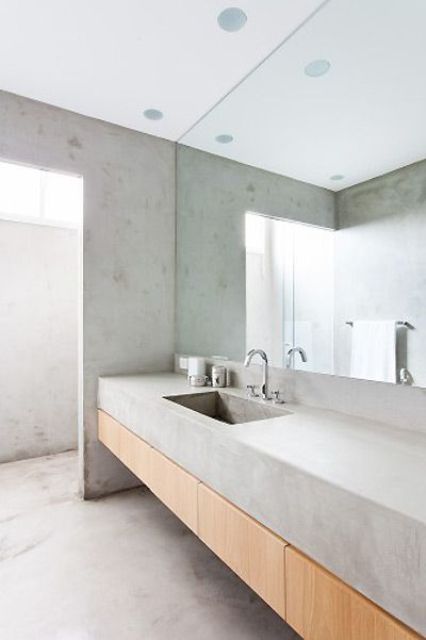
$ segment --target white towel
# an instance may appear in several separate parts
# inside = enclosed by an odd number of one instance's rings
[[[351,377],[360,378],[370,380],[396,383],[396,320],[389,321],[354,321],[352,331],[351,368]]]

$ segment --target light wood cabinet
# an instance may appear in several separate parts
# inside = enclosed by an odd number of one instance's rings
[[[194,532],[197,533],[198,529],[197,496],[197,488],[200,481],[153,448],[150,449],[150,487],[154,494]]]
[[[98,438],[112,453],[118,457],[120,456],[120,432],[122,427],[119,422],[103,411],[98,411]]]
[[[286,620],[305,640],[422,640],[420,636],[397,621],[366,598],[289,545],[285,551],[286,595]]]
[[[273,608],[280,616],[285,617],[284,560],[284,550],[286,543],[281,539],[206,486],[200,483],[198,487],[198,531],[200,539],[220,557],[223,561]]]
[[[423,640],[421,636],[406,627],[373,603],[285,542],[280,538],[162,454],[102,410],[98,412],[98,438],[173,512],[244,581],[306,640]]]
[[[200,481],[156,450],[143,440],[106,413],[98,410],[98,438],[106,446],[142,481],[151,489],[156,496],[192,530],[197,533],[198,512],[197,507],[197,487]]]
[[[151,486],[150,475],[150,453],[151,447],[142,439],[121,425],[119,449],[119,458],[141,481],[149,487]]]
[[[143,482],[149,486],[150,457],[149,454],[151,447],[142,439],[137,436],[126,428],[119,422],[103,411],[98,410],[98,436],[100,441],[117,457]]]

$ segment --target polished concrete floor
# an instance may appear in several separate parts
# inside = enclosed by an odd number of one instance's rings
[[[221,562],[149,492],[141,489],[118,494],[97,501],[83,502],[77,498],[77,462],[75,453],[0,465],[0,640],[293,640],[299,637]]]

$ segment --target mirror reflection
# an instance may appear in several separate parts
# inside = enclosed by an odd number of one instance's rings
[[[426,5],[418,0],[399,2],[343,0],[327,4],[183,137],[178,152],[177,252],[178,256],[178,348],[181,353],[215,355],[242,362],[249,348],[264,348],[272,365],[305,371],[426,387],[426,254],[424,250],[426,235],[426,83],[422,80],[426,46],[422,28],[426,21]]]
[[[334,304],[333,281],[334,239],[332,232],[311,226],[260,216],[253,213],[246,213],[246,351],[254,345],[263,345],[272,365],[278,367],[288,367],[323,373],[334,374],[333,349]]]

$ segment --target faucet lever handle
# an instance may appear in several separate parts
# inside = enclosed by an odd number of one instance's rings
[[[274,404],[284,404],[285,402],[284,400],[280,399],[280,391],[278,390],[271,392],[271,398]]]
[[[259,394],[255,392],[257,388],[256,385],[251,384],[247,384],[249,385],[246,385],[246,393],[248,398],[259,397]]]

